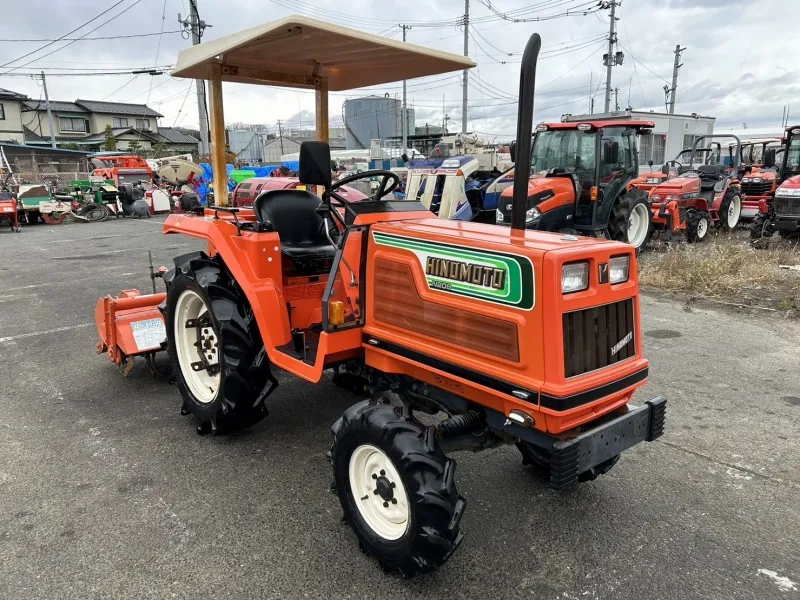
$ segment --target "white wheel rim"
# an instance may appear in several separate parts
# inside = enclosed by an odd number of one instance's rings
[[[636,204],[631,212],[628,222],[628,231],[627,233],[628,243],[637,248],[642,245],[646,237],[649,224],[649,211],[644,204]]]
[[[734,196],[729,206],[727,215],[728,227],[732,229],[737,225],[740,219],[741,212],[742,206],[740,197],[738,196]]]
[[[699,220],[697,227],[697,235],[698,239],[703,239],[706,235],[708,231],[708,219],[704,216]]]
[[[373,445],[365,444],[355,449],[350,458],[349,465],[349,479],[352,496],[360,515],[375,534],[386,540],[397,540],[407,532],[410,518],[408,497],[402,480],[391,459],[381,450]]]
[[[184,380],[195,398],[202,403],[210,403],[215,399],[220,386],[221,376],[219,371],[212,375],[206,369],[194,370],[191,365],[201,360],[201,355],[197,345],[198,341],[198,331],[196,327],[186,328],[187,321],[201,318],[210,317],[209,310],[200,296],[192,290],[185,290],[178,299],[175,312],[174,325],[174,335],[179,363]],[[200,328],[200,342],[203,347],[203,356],[209,365],[219,365],[219,342],[213,327],[209,326]]]

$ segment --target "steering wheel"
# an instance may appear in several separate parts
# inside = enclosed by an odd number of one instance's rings
[[[400,177],[394,172],[387,170],[369,170],[348,176],[334,183],[331,188],[330,195],[343,205],[351,203],[335,192],[336,190],[343,186],[358,180],[367,179],[374,177],[382,177],[376,192],[372,198],[377,201],[394,191],[400,182]]]
[[[665,165],[669,167],[670,166],[675,165],[679,174],[683,173],[684,167],[681,163],[676,160],[670,160],[665,163]]]

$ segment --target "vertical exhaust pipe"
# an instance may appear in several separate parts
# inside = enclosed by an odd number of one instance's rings
[[[514,176],[511,222],[511,229],[524,230],[526,225],[527,193],[530,170],[535,84],[536,67],[541,44],[541,39],[538,33],[533,33],[526,44],[521,63],[519,98],[516,141],[516,158]]]

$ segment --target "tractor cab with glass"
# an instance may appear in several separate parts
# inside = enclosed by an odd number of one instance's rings
[[[639,251],[646,243],[650,229],[650,211],[646,193],[627,185],[638,176],[637,136],[650,134],[654,123],[650,121],[597,121],[593,122],[544,123],[537,126],[530,158],[532,176],[529,181],[526,211],[526,228],[605,237],[629,243]],[[508,188],[503,193],[496,215],[497,224],[510,224],[512,189]],[[512,158],[516,158],[516,146],[512,144]]]

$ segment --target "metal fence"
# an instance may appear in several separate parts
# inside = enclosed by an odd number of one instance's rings
[[[18,183],[37,184],[41,184],[50,183],[54,189],[69,189],[73,180],[89,180],[90,172],[44,172],[22,171],[14,173]]]

